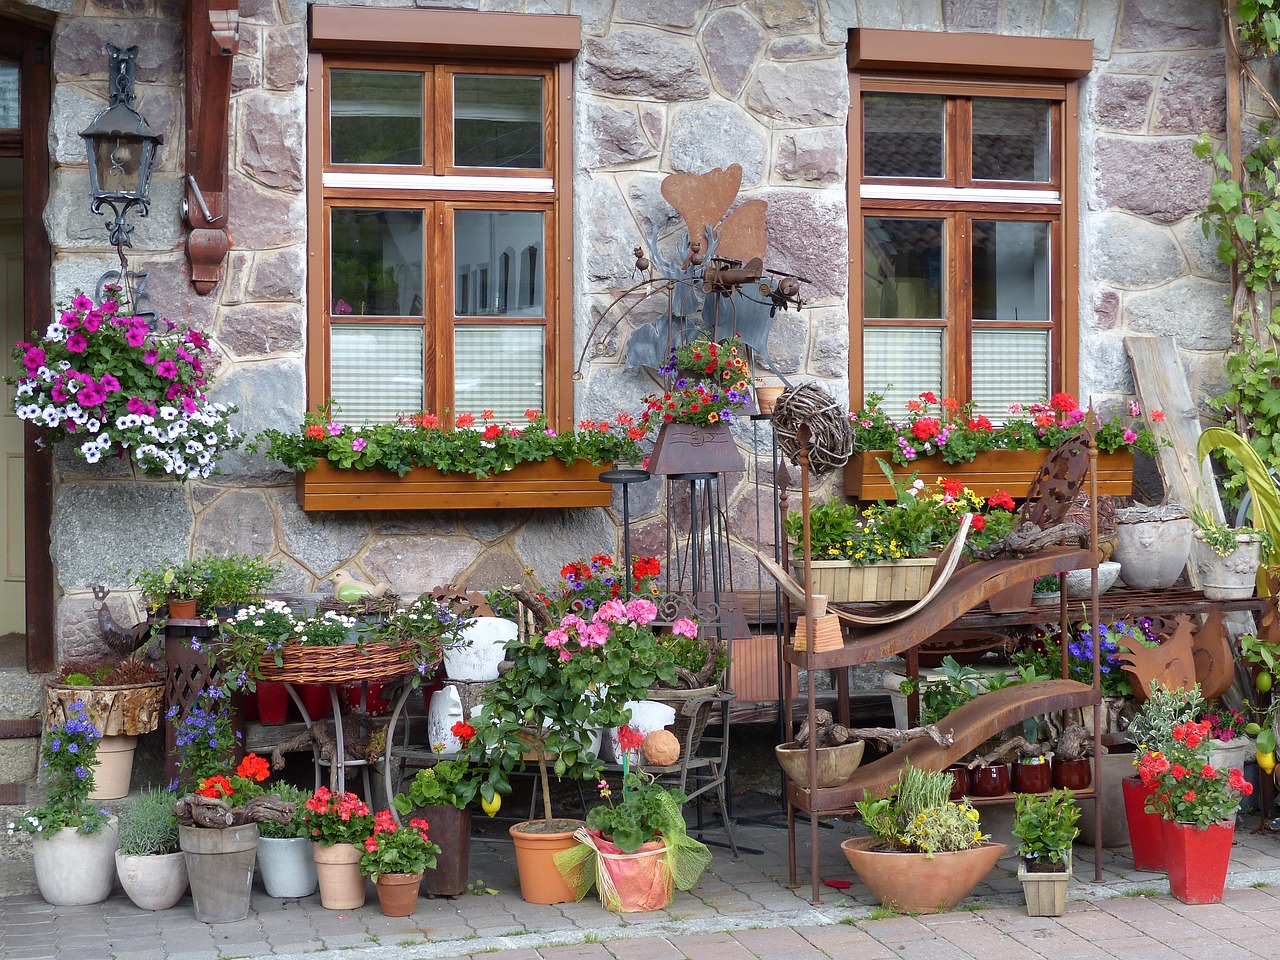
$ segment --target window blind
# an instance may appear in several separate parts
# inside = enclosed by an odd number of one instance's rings
[[[545,410],[545,330],[544,326],[484,325],[463,325],[455,328],[454,351],[456,413],[473,413],[478,419],[484,409],[493,410],[496,423],[527,423],[526,410]]]
[[[915,399],[924,391],[933,391],[941,397],[943,377],[943,352],[942,331],[937,328],[905,328],[869,327],[864,330],[863,385],[864,398],[873,391],[883,397],[882,409],[895,419],[906,416],[906,401]]]
[[[363,324],[335,325],[331,332],[330,388],[336,411],[344,423],[394,422],[399,414],[422,412],[424,404],[423,352],[423,330],[420,326]]]
[[[1026,404],[1048,398],[1050,333],[1045,330],[990,330],[974,332],[972,354],[972,392],[975,411],[996,422],[1005,421],[1010,403]]]

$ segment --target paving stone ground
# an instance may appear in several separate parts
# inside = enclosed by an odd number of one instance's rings
[[[315,896],[301,900],[274,900],[255,886],[249,918],[239,923],[208,925],[195,920],[189,896],[168,912],[150,913],[135,908],[119,890],[103,904],[76,908],[47,906],[35,892],[28,860],[0,864],[0,921],[0,958],[77,960],[227,960],[262,957],[299,958],[340,950],[343,960],[429,960],[480,956],[502,951],[501,960],[881,960],[1251,960],[1278,956],[1271,935],[1280,929],[1280,835],[1261,830],[1255,814],[1240,818],[1226,896],[1220,905],[1187,906],[1172,898],[1162,874],[1134,871],[1127,846],[1104,850],[1102,882],[1094,883],[1093,849],[1077,847],[1068,913],[1058,920],[1027,917],[1012,855],[1006,855],[971,896],[949,915],[912,917],[885,915],[845,862],[838,843],[855,828],[839,820],[822,829],[819,843],[822,879],[854,881],[848,889],[823,888],[821,904],[810,904],[807,830],[800,831],[800,888],[788,889],[786,830],[766,823],[738,823],[738,844],[760,851],[732,859],[727,849],[713,847],[713,863],[693,892],[678,892],[667,911],[617,916],[602,909],[592,894],[581,903],[543,907],[520,900],[509,843],[500,833],[473,842],[472,873],[499,893],[421,901],[410,918],[384,918],[371,888],[367,906],[355,911],[327,911]]]

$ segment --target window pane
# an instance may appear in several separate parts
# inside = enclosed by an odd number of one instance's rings
[[[996,422],[1005,420],[1010,403],[1026,404],[1046,399],[1049,395],[1049,358],[1050,338],[1048,330],[1006,330],[975,331],[973,335],[972,362],[972,393],[975,410]]]
[[[417,326],[360,324],[356,325],[334,325],[331,329],[331,388],[337,419],[348,424],[394,421],[400,413],[419,413],[424,406],[423,329]]]
[[[865,329],[863,339],[864,356],[863,365],[864,402],[866,394],[877,393],[884,397],[883,408],[894,419],[906,416],[906,402],[916,399],[921,392],[931,390],[942,396],[944,360],[942,331],[937,328],[895,328],[876,327]]]
[[[20,93],[19,68],[17,64],[7,61],[0,61],[0,129],[16,129],[20,127]]]
[[[931,95],[920,96],[876,93],[863,96],[864,177],[942,178],[944,174],[944,97]]]
[[[493,410],[497,423],[521,423],[526,421],[525,412],[531,409],[545,409],[545,328],[541,326],[465,326],[455,327],[455,410],[459,413],[472,413],[478,417],[486,409]]]
[[[488,75],[456,75],[454,85],[454,165],[461,167],[504,167],[540,169],[545,166],[543,150],[543,78]]]
[[[423,316],[423,213],[416,210],[399,210],[336,208],[332,210],[331,267],[332,287],[330,309],[333,316],[349,314],[369,316]]]
[[[459,210],[455,212],[455,316],[493,316],[544,317],[545,290],[544,216],[542,212]]]
[[[336,164],[372,164],[421,165],[423,161],[423,78],[422,73],[355,70],[333,70],[330,74],[330,113],[331,125],[330,162]]]
[[[915,318],[938,319],[943,317],[944,275],[944,221],[936,219],[867,218],[864,222],[864,315],[869,318]]]
[[[974,220],[972,224],[973,252],[973,316],[975,320],[1044,321],[1049,320],[1049,224],[1042,222],[1009,222]]]
[[[1045,100],[975,98],[972,103],[973,123],[973,175],[975,179],[1015,181],[1048,182],[1052,180],[1050,139],[1050,102]]]

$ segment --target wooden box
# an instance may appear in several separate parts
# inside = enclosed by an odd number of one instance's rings
[[[826,596],[828,601],[838,603],[909,601],[920,600],[928,591],[938,558],[928,557],[859,566],[844,560],[816,560],[812,562],[814,584],[810,590],[814,594]],[[803,581],[804,569],[799,563],[796,567],[796,579]]]

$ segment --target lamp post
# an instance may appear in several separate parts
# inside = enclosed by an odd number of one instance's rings
[[[120,276],[122,290],[128,298],[128,275],[124,247],[132,245],[129,236],[133,229],[126,219],[130,210],[137,207],[142,218],[148,215],[150,186],[157,145],[163,142],[163,137],[153,131],[134,106],[134,88],[135,66],[138,50],[136,46],[123,50],[109,43],[106,47],[109,63],[110,91],[108,106],[96,115],[80,134],[85,140],[90,180],[90,212],[100,214],[104,205],[111,208],[115,218],[108,226],[108,238],[116,248],[121,261]]]

